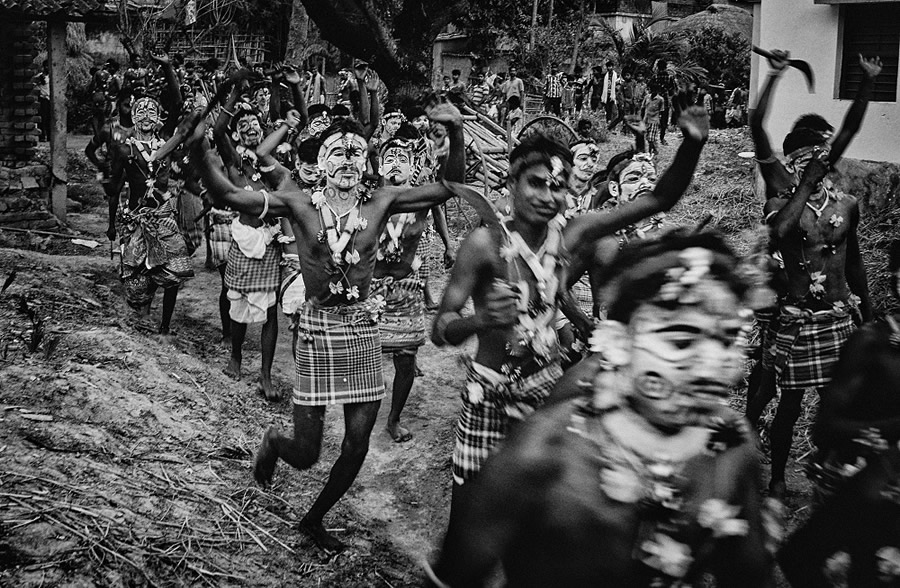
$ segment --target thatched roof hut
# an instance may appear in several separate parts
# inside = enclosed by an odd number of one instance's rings
[[[687,17],[683,18],[672,24],[665,30],[669,32],[683,32],[700,29],[708,26],[720,29],[727,33],[736,33],[741,35],[748,41],[752,40],[753,17],[751,13],[741,8],[724,4],[713,4],[705,10]]]

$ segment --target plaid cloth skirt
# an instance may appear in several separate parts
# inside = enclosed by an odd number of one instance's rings
[[[176,220],[176,198],[171,198],[155,209],[141,209],[135,213],[123,213],[118,221],[121,238],[121,259],[120,276],[124,284],[126,301],[131,308],[139,309],[149,304],[152,300],[155,287],[167,288],[179,285],[194,275],[192,265],[185,242]]]
[[[594,306],[593,295],[589,277],[586,273],[574,284],[571,290],[574,299],[577,303],[579,307],[588,317],[592,317],[594,312]]]
[[[209,240],[213,263],[217,268],[227,262],[229,252],[232,243],[231,222],[239,213],[214,209],[209,214],[210,227]]]
[[[225,284],[228,289],[241,293],[277,291],[281,283],[280,274],[281,247],[274,239],[266,248],[265,253],[261,259],[255,259],[249,258],[242,253],[240,247],[235,243],[228,252],[225,279]]]
[[[295,315],[294,354],[297,382],[292,396],[295,404],[313,406],[380,401],[385,396],[380,339],[377,322],[382,307],[376,299],[371,299],[346,306],[324,307],[308,301]]]
[[[424,284],[416,271],[407,277],[397,280],[390,278],[373,279],[370,296],[382,296],[385,301],[385,307],[379,323],[382,349],[385,353],[415,353],[425,342]]]
[[[649,144],[655,144],[659,140],[660,128],[660,122],[651,122],[646,124],[646,140],[649,148]]]
[[[437,249],[435,241],[435,230],[430,217],[424,229],[417,245],[416,254],[420,261],[418,269],[418,278],[424,283],[428,281],[432,273],[435,272],[438,261]],[[436,270],[438,274],[442,272]]]
[[[552,363],[529,375],[519,378],[511,378],[470,360],[468,364],[466,386],[462,394],[462,405],[456,428],[456,441],[452,457],[452,467],[454,482],[461,484],[475,476],[494,449],[508,435],[509,427],[542,406],[563,372],[558,362]]]
[[[844,309],[813,312],[792,306],[782,306],[778,319],[777,333],[775,337],[775,368],[778,384],[782,390],[801,390],[812,387],[821,388],[829,383],[832,371],[839,358],[841,349],[855,328],[849,304]]]
[[[779,321],[778,316],[779,310],[773,310],[758,311],[755,315],[755,320],[760,336],[761,360],[761,365],[764,370],[771,372],[775,371],[775,361],[777,354],[777,345],[776,345]]]

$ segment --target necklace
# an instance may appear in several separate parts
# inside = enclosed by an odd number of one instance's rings
[[[402,259],[403,248],[401,240],[406,226],[414,222],[416,217],[416,213],[403,213],[390,218],[386,224],[385,229],[380,238],[380,245],[376,254],[377,259],[381,260],[385,260],[390,263],[397,263]]]
[[[342,295],[349,301],[359,299],[359,286],[351,285],[347,275],[351,266],[360,262],[361,256],[355,248],[355,242],[358,232],[367,228],[367,220],[360,215],[362,205],[370,196],[363,186],[355,190],[356,200],[352,207],[342,214],[335,212],[328,202],[324,190],[319,190],[311,194],[311,202],[319,212],[321,229],[317,237],[319,243],[327,243],[331,254],[331,272],[333,276],[328,288],[332,294]],[[346,216],[346,220],[341,228],[341,219]]]
[[[830,194],[827,189],[823,185],[823,191],[825,194],[825,198],[821,206],[817,208],[811,204],[807,200],[806,205],[809,209],[813,211],[817,219],[821,217],[822,213],[829,203],[830,201]]]

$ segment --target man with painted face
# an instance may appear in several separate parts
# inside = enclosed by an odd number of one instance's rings
[[[331,110],[326,104],[313,104],[308,107],[309,122],[303,132],[309,136],[318,138],[324,130],[330,126],[331,122]]]
[[[859,221],[858,199],[841,192],[817,169],[808,181],[813,182],[800,191],[802,174],[811,163],[829,169],[838,161],[861,126],[875,80],[881,69],[881,59],[868,60],[860,56],[859,65],[863,74],[858,96],[848,112],[841,130],[832,139],[829,125],[818,115],[807,115],[801,118],[784,140],[783,148],[788,164],[782,164],[774,155],[763,124],[775,83],[788,64],[788,53],[776,51],[769,61],[772,71],[750,122],[760,169],[766,185],[767,200],[764,211],[771,238],[770,249],[781,253],[786,281],[774,322],[769,331],[774,351],[766,363],[774,364],[760,378],[760,387],[748,404],[748,416],[754,424],[779,387],[781,391],[779,406],[771,428],[772,470],[770,490],[778,494],[785,491],[785,469],[792,440],[794,423],[799,418],[804,390],[810,387],[820,390],[827,384],[841,348],[854,328],[853,318],[857,305],[864,321],[869,321],[872,315],[864,266],[861,259],[856,231]]]
[[[177,200],[169,190],[170,168],[169,157],[158,161],[153,154],[174,131],[177,121],[176,115],[169,116],[163,126],[162,105],[153,97],[143,96],[134,101],[130,110],[133,127],[126,137],[112,144],[111,171],[109,180],[104,186],[110,201],[119,201],[119,227],[122,258],[121,277],[124,281],[126,302],[144,317],[148,316],[155,292],[160,286],[164,289],[162,313],[159,329],[160,335],[168,335],[180,284],[194,275],[185,242],[176,222]],[[172,102],[168,105],[171,113],[180,113],[181,99],[177,77],[166,55],[152,55],[153,59],[162,65]],[[127,199],[119,200],[122,189],[128,183]],[[115,228],[111,226],[108,235],[115,235]]]
[[[896,586],[900,577],[900,482],[896,473],[900,469],[900,318],[895,314],[865,324],[852,335],[843,349],[829,386],[823,392],[813,433],[816,453],[808,473],[815,486],[815,500],[811,515],[789,539],[779,553],[779,564],[792,586]],[[900,241],[895,241],[890,248],[888,269],[893,296],[900,300]]]
[[[424,261],[416,254],[419,242],[427,225],[429,209],[413,213],[395,214],[388,220],[385,231],[380,238],[372,284],[372,294],[384,298],[386,305],[379,324],[382,350],[392,356],[395,369],[391,407],[386,426],[390,436],[397,443],[409,441],[413,433],[400,425],[400,417],[415,379],[417,350],[425,343],[425,326],[424,283],[418,271]],[[409,187],[412,179],[415,154],[414,143],[419,137],[418,131],[409,124],[403,124],[393,137],[381,147],[380,166],[386,186]]]
[[[519,144],[511,153],[508,186],[513,204],[511,218],[492,227],[474,229],[461,246],[433,326],[432,339],[436,345],[459,345],[474,334],[478,339],[477,353],[469,365],[453,456],[453,492],[449,525],[452,533],[459,505],[465,502],[471,481],[498,442],[502,441],[511,425],[541,406],[562,372],[556,331],[557,295],[567,287],[562,253],[594,249],[596,242],[620,229],[673,206],[687,188],[709,131],[705,111],[695,109],[687,111],[681,121],[685,138],[666,177],[651,194],[622,205],[605,214],[587,214],[565,220],[564,212],[572,161],[568,147],[540,134]],[[464,317],[460,314],[471,297],[475,313]]]
[[[452,195],[441,183],[409,188],[386,186],[371,193],[361,181],[366,164],[367,146],[360,123],[343,118],[323,133],[318,159],[325,173],[325,185],[315,190],[293,188],[269,192],[264,190],[244,191],[222,174],[216,157],[208,151],[201,124],[195,133],[195,159],[214,202],[258,217],[287,216],[291,218],[307,292],[307,302],[296,316],[295,347],[296,380],[293,401],[294,435],[286,435],[273,426],[265,433],[254,464],[254,477],[260,484],[270,483],[279,457],[299,470],[310,468],[319,458],[326,406],[338,404],[343,408],[346,432],[339,457],[322,492],[302,520],[300,529],[326,550],[339,551],[344,545],[324,528],[322,519],[351,486],[366,456],[370,435],[384,391],[380,340],[377,322],[380,304],[369,296],[380,238],[393,214],[422,211],[443,202]],[[461,114],[454,106],[443,102],[431,109],[429,116],[450,128],[451,146],[445,176],[448,180],[462,181],[465,169]]]
[[[720,586],[756,588],[772,586],[773,537],[767,533],[774,514],[760,503],[758,456],[751,431],[740,415],[729,408],[729,391],[743,376],[744,349],[749,328],[748,285],[739,275],[736,257],[718,235],[678,235],[632,244],[608,271],[610,321],[600,326],[590,342],[594,354],[569,371],[553,393],[567,399],[537,412],[514,431],[486,463],[459,518],[459,524],[449,530],[436,566],[428,570],[429,586],[482,586],[499,562],[510,586],[599,586],[620,587],[693,585],[710,572]]]
[[[231,243],[227,251],[226,263],[219,266],[230,322],[231,356],[224,373],[238,381],[242,376],[242,350],[248,324],[263,323],[261,331],[261,364],[258,389],[268,400],[279,400],[282,394],[272,385],[271,370],[277,339],[278,324],[276,303],[280,279],[280,249],[277,242],[280,227],[276,221],[241,212],[235,219],[229,211],[212,210],[213,230],[217,234],[230,230]],[[232,76],[233,88],[216,121],[213,132],[217,148],[230,180],[248,192],[266,188],[261,161],[256,151],[263,139],[263,130],[259,114],[253,106],[242,99],[243,89],[240,75]],[[221,242],[225,235],[219,234],[217,240]],[[220,292],[220,310],[224,307]]]

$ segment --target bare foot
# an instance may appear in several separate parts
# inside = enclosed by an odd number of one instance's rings
[[[231,358],[228,364],[223,371],[226,375],[235,380],[240,380],[242,376],[241,371],[241,362],[235,358]]]
[[[255,457],[253,467],[253,476],[256,482],[264,487],[270,485],[271,483],[278,457],[276,449],[271,438],[277,435],[277,431],[274,427],[270,427],[264,435],[260,446]]]
[[[231,334],[229,333],[224,333],[221,338],[220,342],[222,345],[230,348],[232,344]]]
[[[417,362],[415,366],[414,377],[416,377],[416,378],[424,376],[423,372],[418,365],[418,363]]]
[[[413,435],[409,430],[401,426],[399,422],[389,423],[385,426],[387,431],[395,443],[403,443],[412,439]]]
[[[266,400],[274,402],[280,401],[282,397],[280,392],[276,390],[271,381],[271,376],[261,374],[258,383],[258,391],[265,396]]]
[[[316,545],[325,551],[331,553],[339,553],[345,549],[346,545],[329,533],[324,527],[321,522],[311,522],[305,516],[298,525],[301,532],[313,540]]]

